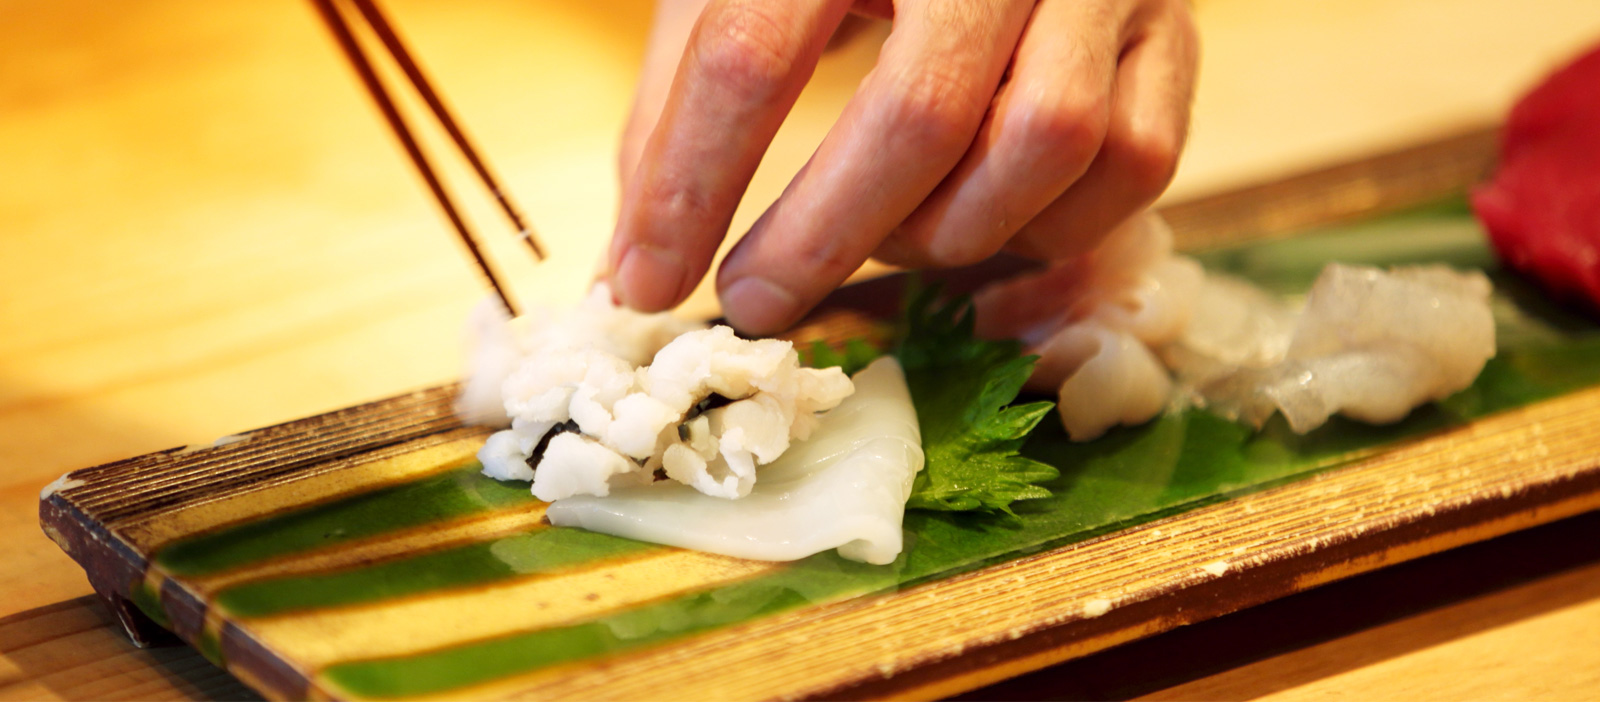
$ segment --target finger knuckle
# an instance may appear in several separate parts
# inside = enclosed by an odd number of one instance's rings
[[[1100,150],[1106,137],[1109,114],[1109,105],[1104,97],[1090,97],[1071,101],[1063,100],[1035,106],[1024,113],[1020,129],[1023,139],[1031,148],[1048,155],[1052,162],[1077,169],[1087,166]]]
[[[1117,131],[1107,137],[1106,148],[1114,165],[1132,189],[1151,200],[1164,191],[1175,175],[1183,144],[1183,135],[1181,129],[1165,128],[1131,128]]]
[[[790,79],[796,66],[798,36],[766,6],[747,2],[730,2],[716,5],[708,9],[696,29],[692,46],[697,70],[708,80],[744,98],[761,99],[769,96]]]
[[[664,221],[697,222],[710,218],[716,204],[691,179],[668,177],[644,178],[639,187],[639,200],[650,217]]]
[[[971,74],[948,67],[925,67],[901,79],[893,96],[894,114],[892,122],[900,135],[923,148],[941,151],[960,149],[969,143],[986,106],[979,96]]]
[[[791,262],[793,271],[802,274],[811,281],[827,279],[842,279],[857,269],[863,261],[852,256],[846,248],[830,240],[823,239],[810,242],[794,251],[794,257]]]
[[[959,51],[990,41],[1009,13],[1005,3],[995,2],[932,2],[923,8],[925,25],[930,29],[928,39],[941,49],[947,51]]]

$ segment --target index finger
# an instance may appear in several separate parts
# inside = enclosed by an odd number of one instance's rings
[[[895,5],[896,21],[874,68],[805,167],[724,260],[717,277],[725,316],[736,328],[749,333],[774,333],[794,323],[861,265],[898,224],[918,207],[970,149],[1033,7],[1027,0],[902,0]]]
[[[646,311],[666,310],[684,299],[703,277],[764,152],[810,76],[828,40],[851,6],[851,0],[800,2],[789,0],[712,0],[696,24],[659,119],[642,152],[638,165],[626,183],[608,260],[613,291],[624,305]]]

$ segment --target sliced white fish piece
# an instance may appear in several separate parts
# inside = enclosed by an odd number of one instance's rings
[[[744,558],[778,561],[795,560],[836,547],[844,558],[878,564],[891,563],[903,548],[901,524],[915,473],[923,467],[920,431],[899,363],[887,357],[874,362],[854,377],[855,392],[824,417],[810,439],[794,443],[779,459],[760,468],[760,479],[744,498],[733,500],[710,496],[676,481],[663,481],[644,486],[614,489],[607,497],[578,496],[554,502],[547,511],[550,522],[641,540]]]
[[[1495,326],[1488,302],[1490,287],[1482,273],[1459,273],[1439,265],[1399,268],[1386,272],[1375,268],[1334,264],[1326,268],[1314,284],[1283,357],[1258,365],[1215,374],[1199,388],[1202,397],[1217,412],[1260,426],[1276,411],[1283,414],[1293,430],[1302,434],[1323,424],[1334,413],[1376,424],[1398,421],[1420,404],[1444,398],[1469,386],[1495,351]]]
[[[1131,334],[1091,321],[1070,326],[1060,331],[1037,351],[1041,356],[1036,372],[1065,377],[1058,389],[1058,409],[1064,427],[1073,441],[1085,441],[1097,438],[1116,425],[1136,425],[1152,419],[1165,407],[1172,390],[1172,384],[1165,368],[1143,343]]]
[[[1161,350],[1163,358],[1182,382],[1198,386],[1241,367],[1265,367],[1286,357],[1299,313],[1283,301],[1249,282],[1221,274],[1207,273],[1196,294],[1193,314],[1189,325],[1177,342]]]
[[[1440,265],[1399,267],[1386,271],[1371,267],[1334,264],[1323,270],[1307,297],[1306,307],[1286,355],[1290,360],[1322,357],[1353,349],[1412,349],[1436,365],[1431,384],[1439,394],[1425,399],[1437,399],[1467,386],[1495,352],[1495,326],[1488,302],[1491,286],[1482,272],[1460,273]]]
[[[1206,274],[1197,261],[1173,254],[1173,231],[1158,217],[1146,213],[1117,228],[1093,251],[1038,273],[995,284],[975,295],[978,333],[991,338],[1019,337],[1028,345],[1028,352],[1041,356],[1026,386],[1034,390],[1058,392],[1061,421],[1074,441],[1095,439],[1117,424],[1135,425],[1152,419],[1168,405],[1173,385],[1169,374],[1151,349],[1174,342],[1189,328]]]
[[[1062,420],[1073,440],[1088,440],[1117,424],[1134,424],[1150,419],[1172,403],[1191,400],[1259,427],[1274,413],[1281,412],[1296,432],[1311,431],[1337,412],[1372,424],[1397,421],[1418,405],[1448,396],[1469,386],[1495,351],[1494,324],[1489,305],[1490,285],[1484,275],[1459,273],[1442,266],[1401,267],[1389,270],[1334,264],[1323,269],[1301,311],[1248,282],[1204,272],[1194,260],[1172,254],[1173,233],[1155,216],[1148,213],[1123,224],[1090,253],[1054,264],[1044,271],[996,284],[975,295],[978,333],[991,338],[1020,338],[1040,359],[1027,385],[1036,390],[1058,389]],[[1181,397],[1170,397],[1174,383],[1161,364],[1175,373]]]
[[[1198,261],[1182,256],[1170,256],[1146,268],[1143,274],[1130,281],[1127,287],[1107,294],[1090,315],[1109,328],[1124,330],[1147,345],[1155,347],[1169,343],[1180,337],[1188,326],[1195,309],[1195,297],[1201,289],[1205,274]]]

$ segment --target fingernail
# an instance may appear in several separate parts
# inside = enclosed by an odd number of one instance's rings
[[[768,334],[780,331],[792,322],[799,309],[799,301],[794,295],[785,289],[761,277],[751,276],[739,280],[725,289],[721,296],[724,314],[733,327],[750,334]]]
[[[643,311],[658,311],[668,309],[676,304],[686,276],[686,270],[681,257],[674,252],[645,244],[634,244],[625,254],[613,277],[614,287],[613,294],[626,306]]]

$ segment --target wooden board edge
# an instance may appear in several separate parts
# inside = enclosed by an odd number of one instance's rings
[[[1498,124],[1480,124],[1434,140],[1322,168],[1313,169],[1255,185],[1194,197],[1160,207],[1159,212],[1174,229],[1179,250],[1206,249],[1289,235],[1309,228],[1328,226],[1389,213],[1442,200],[1487,177],[1496,163],[1500,129]]]
[[[41,530],[83,569],[93,589],[118,620],[133,643],[141,647],[170,642],[174,638],[134,604],[135,592],[143,583],[150,564],[135,542],[122,532],[115,520],[107,519],[102,495],[107,491],[140,489],[140,468],[163,471],[156,483],[171,483],[171,474],[193,467],[200,468],[222,460],[230,467],[255,464],[268,467],[290,455],[296,468],[289,471],[275,470],[260,478],[261,485],[274,485],[313,476],[317,467],[344,466],[340,461],[429,437],[449,434],[463,428],[453,415],[441,419],[441,410],[454,396],[459,384],[447,384],[240,433],[246,439],[207,447],[180,447],[67,472],[40,493],[39,514]],[[421,419],[416,430],[391,432],[377,440],[350,441],[366,427],[365,416],[382,414],[384,426],[403,427]],[[203,480],[203,474],[185,477]]]
[[[134,590],[142,581],[148,563],[137,550],[118,536],[83,513],[76,505],[59,493],[43,496],[40,503],[40,523],[45,535],[82,567],[95,593],[119,623],[132,643],[141,648],[173,642],[175,636],[139,609],[132,601]]]
[[[973,650],[944,664],[931,663],[895,678],[871,680],[809,696],[814,699],[932,700],[948,697],[1185,626],[1198,623],[1372,571],[1600,509],[1600,471],[1596,469],[1561,487],[1546,486],[1508,499],[1479,502],[1451,512],[1438,514],[1437,519],[1409,522],[1383,532],[1374,532],[1319,550],[1311,550],[1255,568],[1141,601],[1120,610],[1116,618],[1085,619]]]

